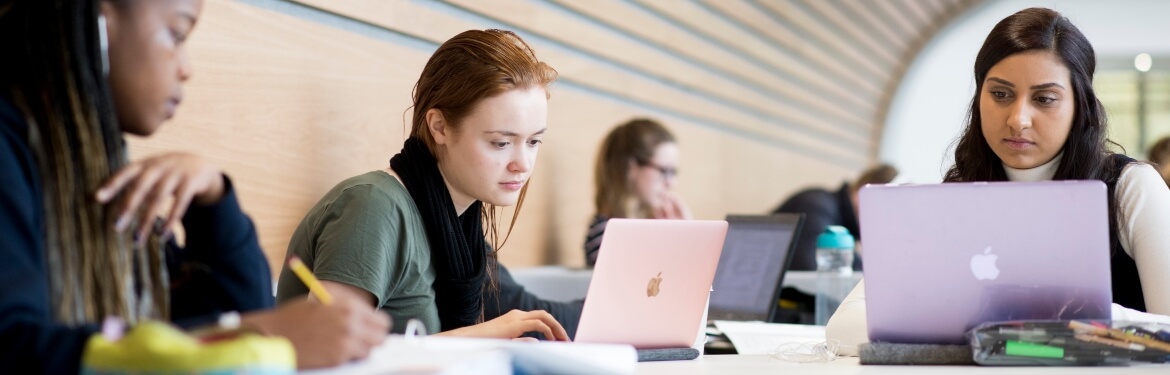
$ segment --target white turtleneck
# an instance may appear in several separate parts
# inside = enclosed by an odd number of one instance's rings
[[[1125,308],[1114,304],[1112,314],[1114,320],[1154,321],[1170,324],[1170,244],[1170,190],[1158,172],[1147,163],[1132,163],[1123,168],[1114,192],[1118,204],[1118,215],[1119,239],[1124,250],[1136,262],[1148,314]],[[840,342],[840,355],[857,355],[857,345],[869,341],[867,331],[863,279],[845,299],[830,320],[826,328],[826,338]],[[1009,181],[1027,182],[1052,180],[1063,156],[1058,154],[1054,159],[1042,165],[1028,169],[1017,169],[1003,165]]]
[[[1048,181],[1053,179],[1062,159],[1063,153],[1060,153],[1051,160],[1046,163],[1036,167],[1028,169],[1015,169],[1003,163],[1003,167],[1009,181],[1022,182],[1027,182]]]

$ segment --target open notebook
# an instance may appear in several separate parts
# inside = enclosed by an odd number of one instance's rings
[[[331,369],[303,372],[307,374],[439,374],[508,374],[519,373],[542,374],[629,374],[634,372],[637,356],[635,349],[631,345],[551,342],[521,342],[509,340],[430,336],[422,337],[406,337],[402,335],[390,335],[382,345],[372,351],[369,358]]]

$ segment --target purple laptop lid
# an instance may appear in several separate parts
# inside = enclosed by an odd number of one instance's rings
[[[871,341],[909,343],[963,343],[965,332],[981,322],[1029,319],[1110,319],[1111,285],[1106,186],[1099,181],[1054,181],[1030,183],[957,183],[903,186],[868,186],[860,190],[859,213],[869,336]]]

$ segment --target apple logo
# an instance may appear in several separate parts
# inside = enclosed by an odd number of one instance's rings
[[[646,293],[648,297],[654,297],[658,295],[660,291],[660,284],[662,280],[661,273],[660,271],[657,276],[650,279],[648,284]]]
[[[991,253],[992,247],[988,246],[984,251],[983,254],[978,254],[972,257],[970,263],[971,270],[977,280],[993,280],[997,278],[1000,272],[995,263],[997,262],[998,256]]]

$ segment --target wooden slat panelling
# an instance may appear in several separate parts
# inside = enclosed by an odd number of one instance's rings
[[[823,99],[832,101],[837,109],[844,105],[871,110],[873,103],[870,95],[841,87],[833,76],[817,69],[804,61],[793,57],[791,53],[766,42],[740,25],[732,23],[728,18],[698,2],[683,2],[668,0],[637,0],[642,4],[688,28],[691,33],[705,36],[711,40],[731,48],[738,53],[755,59],[788,79],[800,82],[810,90],[823,92]],[[868,121],[864,121],[866,129],[870,125]]]
[[[811,91],[816,92],[825,90],[811,90],[800,86],[799,81],[789,77],[782,76],[745,58],[735,51],[703,37],[692,29],[672,23],[673,19],[653,7],[646,9],[633,2],[617,0],[597,0],[586,2],[570,0],[552,0],[552,2],[600,22],[613,29],[649,42],[682,58],[692,61],[708,70],[716,70],[733,77],[762,86],[778,98],[790,97],[792,104],[774,108],[778,114],[795,111],[810,114],[802,120],[814,123],[837,122],[868,130],[868,120],[842,108],[839,100],[833,100],[832,95],[803,95]],[[682,5],[688,3],[675,1],[668,5],[659,5],[669,9],[682,9]],[[471,0],[446,0],[466,4],[488,4]],[[490,10],[490,7],[477,7],[481,10]],[[781,104],[785,101],[772,100]]]
[[[854,17],[861,20],[871,29],[876,31],[880,36],[880,43],[885,46],[895,48],[901,51],[907,50],[911,46],[911,41],[907,40],[896,32],[891,24],[880,19],[880,15],[876,14],[865,5],[871,1],[861,0],[834,0],[838,7],[849,13]]]
[[[781,122],[785,122],[833,137],[843,137],[847,140],[865,141],[864,134],[849,132],[823,120],[824,115],[819,116],[806,110],[807,104],[790,101],[778,100],[784,93],[762,92],[746,79],[735,79],[714,69],[697,65],[666,51],[682,49],[659,44],[648,46],[612,28],[598,27],[596,22],[545,4],[528,0],[494,0],[490,2],[471,0],[443,0],[465,9],[550,39],[567,46],[626,65],[643,73],[656,76],[664,80],[681,82],[690,90],[708,93],[728,101],[736,102],[772,117]],[[670,26],[643,20],[629,22],[658,34],[664,33]],[[619,3],[589,2],[580,4],[578,9],[590,9],[605,4],[625,6]],[[704,54],[711,59],[731,61],[733,57],[710,51]],[[620,16],[627,13],[599,7],[597,13]],[[704,42],[690,38],[676,43],[693,46]],[[514,11],[524,4],[531,5],[522,11]],[[725,70],[741,70],[745,67],[732,69],[724,67]],[[755,80],[768,80],[768,75]]]
[[[704,5],[721,12],[739,22],[750,29],[762,38],[770,40],[793,54],[806,60],[812,65],[819,67],[838,79],[841,84],[876,94],[880,94],[882,89],[874,81],[872,76],[865,75],[858,69],[846,65],[842,60],[829,55],[824,49],[818,47],[816,42],[801,37],[791,30],[789,25],[780,24],[778,20],[747,0],[701,0]]]
[[[561,74],[561,78],[604,91],[613,95],[639,101],[736,130],[756,134],[783,144],[795,145],[793,150],[821,152],[823,156],[854,163],[865,158],[858,147],[867,147],[870,142],[867,134],[857,134],[824,124],[818,131],[790,123],[799,120],[810,122],[816,120],[796,113],[782,113],[781,122],[770,116],[773,112],[764,113],[753,109],[769,107],[763,103],[746,108],[743,102],[756,102],[768,99],[747,93],[745,88],[727,89],[726,96],[739,99],[740,105],[724,100],[714,100],[691,89],[681,89],[668,83],[607,64],[599,64],[597,60],[568,51],[560,45],[530,38],[528,42],[541,52],[542,57],[554,65]],[[425,25],[417,22],[403,22],[401,17],[365,11],[356,6],[332,8],[339,13],[411,35],[427,35],[426,39],[439,43],[458,32],[471,28],[497,27],[498,25],[474,25],[464,17],[440,12],[432,7],[404,1],[396,9],[431,21]],[[625,39],[588,29],[588,25],[580,22],[575,23],[558,18],[565,25],[574,26],[565,38],[600,45]],[[703,82],[711,87],[728,84],[725,80],[708,75]],[[324,0],[299,0],[303,3],[326,7],[339,2]],[[683,73],[700,73],[701,71],[680,63]],[[512,21],[531,16],[524,13],[517,13],[509,16]],[[695,80],[701,77],[687,75],[684,79]],[[512,8],[505,6],[501,12]],[[539,12],[551,12],[547,8]]]
[[[811,37],[835,54],[845,59],[854,66],[864,70],[866,74],[882,77],[889,75],[889,67],[894,62],[871,58],[848,42],[836,36],[830,25],[820,23],[814,17],[804,10],[802,6],[794,1],[784,0],[762,0],[758,3],[763,9],[784,22],[796,26],[802,34]]]

